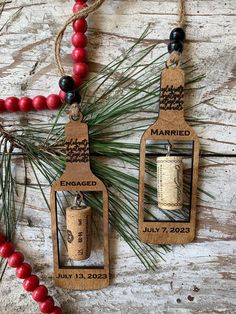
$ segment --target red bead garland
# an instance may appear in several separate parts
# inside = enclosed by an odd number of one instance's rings
[[[23,287],[27,292],[32,292],[32,296],[35,301],[39,302],[40,311],[43,313],[62,314],[62,310],[58,307],[54,305],[54,301],[52,297],[48,296],[48,289],[43,285],[39,285],[39,278],[35,275],[31,275],[32,269],[29,263],[24,263],[24,255],[20,252],[14,252],[15,248],[11,242],[6,241],[5,235],[0,231],[0,257],[4,258],[8,258],[8,266],[16,268],[16,276],[21,279],[24,279],[23,283]]]
[[[11,112],[15,112],[19,111],[26,112],[33,110],[41,111],[46,109],[53,110],[59,109],[65,98],[65,94],[63,91],[59,91],[59,95],[53,94],[46,97],[40,95],[35,97],[32,99],[28,97],[22,97],[20,100],[16,97],[9,97],[6,99],[0,99],[0,114],[6,111]],[[75,32],[72,37],[72,43],[75,48],[73,49],[72,54],[72,59],[76,62],[73,68],[73,77],[75,82],[75,86],[78,87],[82,85],[84,78],[89,74],[88,65],[85,63],[87,59],[87,53],[85,49],[87,42],[87,37],[85,34],[88,27],[87,22],[85,18],[81,18],[74,21],[72,26]],[[73,12],[76,13],[81,10],[87,7],[86,0],[75,0],[73,8]]]

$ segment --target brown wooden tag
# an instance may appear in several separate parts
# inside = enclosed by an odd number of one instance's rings
[[[67,161],[65,170],[61,177],[53,184],[51,191],[51,214],[54,263],[54,281],[57,286],[68,289],[91,290],[103,288],[109,285],[109,247],[108,234],[109,230],[108,221],[108,193],[104,183],[93,174],[90,168],[88,128],[87,124],[79,121],[71,121],[65,126],[66,146],[66,161]],[[104,266],[81,268],[83,267],[64,267],[61,265],[58,239],[58,216],[56,202],[56,193],[60,191],[85,192],[102,192],[103,210],[103,234],[104,256]]]
[[[146,130],[142,137],[140,145],[140,163],[139,186],[139,220],[138,231],[140,240],[147,243],[160,244],[164,244],[187,243],[193,241],[195,236],[196,222],[196,211],[197,189],[198,174],[199,154],[199,141],[195,132],[187,123],[184,118],[183,106],[185,77],[184,73],[181,69],[177,68],[167,68],[163,70],[161,77],[160,107],[159,116],[155,123]],[[193,142],[192,173],[191,194],[190,199],[191,205],[189,221],[145,221],[145,217],[144,213],[145,209],[144,203],[145,181],[146,144],[148,140],[157,141],[189,141]]]

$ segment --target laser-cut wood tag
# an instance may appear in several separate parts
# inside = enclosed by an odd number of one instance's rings
[[[140,240],[147,243],[160,244],[166,244],[187,243],[193,241],[195,236],[196,224],[196,211],[197,189],[198,174],[199,154],[199,141],[195,132],[187,123],[184,118],[183,106],[184,102],[184,94],[185,74],[179,67],[167,68],[163,70],[161,77],[160,106],[159,116],[155,123],[146,130],[142,137],[140,145],[140,163],[139,186],[139,217],[138,232]],[[192,163],[190,195],[190,212],[188,221],[151,221],[145,218],[145,174],[146,152],[147,141],[155,141],[159,142],[167,141],[171,143],[172,141],[187,142],[191,142],[193,146],[192,153]],[[161,205],[160,209],[174,210],[181,206],[182,199],[177,194],[173,201],[168,202],[168,196],[165,198],[163,193],[168,193],[168,189],[173,186],[172,193],[179,193],[181,186],[181,175],[178,175],[179,178],[173,178],[172,182],[167,180],[165,177],[161,178],[159,184],[157,178],[157,185],[162,183],[162,190],[157,199],[157,210],[158,208],[158,200],[165,199]],[[180,185],[175,192],[173,182]],[[162,169],[158,168],[159,174],[164,175],[159,171],[165,171]],[[170,182],[170,184],[163,186],[164,182]],[[176,208],[170,205],[178,205]],[[181,163],[179,167],[181,170]],[[169,197],[170,200],[174,198]]]
[[[108,193],[104,183],[93,174],[90,168],[89,148],[88,129],[87,124],[80,121],[75,121],[71,120],[65,127],[66,147],[66,167],[64,172],[60,178],[56,181],[52,187],[51,194],[51,205],[52,235],[53,245],[54,267],[54,281],[57,286],[68,289],[91,290],[103,288],[109,285],[109,245],[108,234],[109,230],[108,221]],[[99,266],[77,267],[63,266],[60,255],[60,248],[58,238],[58,223],[57,192],[69,192],[75,193],[92,192],[102,192],[103,214],[103,252],[104,254],[103,265]],[[73,226],[73,230],[79,230],[80,233],[85,230],[86,234],[80,234],[77,240],[82,242],[82,246],[78,244],[77,253],[73,255],[70,247],[69,254],[72,259],[79,260],[81,254],[81,259],[86,259],[90,254],[90,242],[83,244],[88,237],[86,226],[83,228]],[[70,229],[68,241],[71,242],[74,236]],[[87,245],[87,252],[80,252]],[[83,222],[82,216],[81,223]]]

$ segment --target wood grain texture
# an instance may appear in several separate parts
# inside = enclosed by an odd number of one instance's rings
[[[167,313],[204,313],[236,313],[236,271],[235,267],[236,189],[236,117],[235,112],[236,86],[236,28],[235,17],[236,1],[187,0],[187,38],[184,54],[185,59],[191,57],[194,63],[199,66],[199,73],[205,73],[206,77],[202,82],[203,89],[192,91],[186,97],[186,116],[200,118],[200,122],[193,126],[200,137],[201,144],[210,150],[227,155],[228,157],[201,157],[200,187],[216,196],[214,201],[204,193],[199,194],[197,237],[195,242],[185,246],[174,246],[172,252],[165,256],[166,261],[160,260],[158,271],[154,273],[145,271],[128,246],[113,231],[111,239],[111,259],[112,275],[111,286],[100,291],[92,292],[68,292],[53,286],[52,273],[52,248],[50,224],[50,216],[38,190],[28,190],[25,211],[17,231],[17,245],[49,288],[50,292],[61,305],[67,314],[88,313]],[[58,74],[54,64],[53,53],[53,39],[62,22],[71,13],[72,1],[56,0],[8,0],[0,20],[0,97],[44,94],[57,91]],[[158,48],[153,53],[152,58],[165,52],[170,30],[175,26],[177,1],[169,0],[146,1],[142,0],[107,0],[100,10],[89,19],[89,59],[94,72],[115,58],[128,47],[133,44],[149,22],[152,31],[143,44],[158,43]],[[7,269],[5,280],[0,287],[1,296],[0,313],[8,314],[19,313],[37,313],[37,305],[33,303],[30,295],[24,293],[20,281],[16,279],[13,269]],[[0,118],[3,123],[32,120],[36,122],[51,120],[55,115],[52,111],[32,114],[1,114]],[[71,51],[69,30],[63,42],[64,61],[69,71],[71,63],[69,55]],[[16,161],[19,177],[23,175],[20,157]],[[134,171],[123,164],[125,171]]]

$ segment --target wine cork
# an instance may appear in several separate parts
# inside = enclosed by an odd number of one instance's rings
[[[183,203],[183,164],[182,157],[172,156],[166,156],[164,157],[157,157],[157,196],[158,206],[160,209],[173,210],[182,209]]]
[[[91,253],[91,221],[92,215],[90,207],[70,207],[66,209],[66,216],[67,238],[68,256],[73,260],[78,261],[88,259]]]

